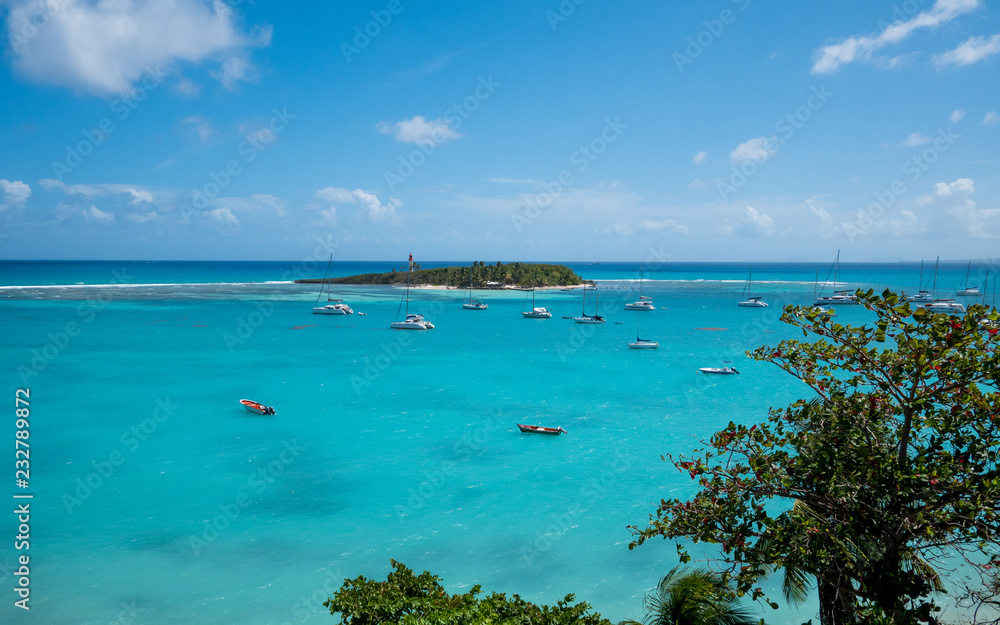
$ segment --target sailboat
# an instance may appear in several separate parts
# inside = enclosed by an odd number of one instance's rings
[[[749,273],[747,282],[741,295],[741,300],[736,304],[740,307],[766,307],[769,305],[764,302],[760,296],[752,296],[752,267]],[[743,295],[748,295],[747,299],[743,300]]]
[[[978,297],[982,294],[977,286],[969,287],[968,285],[968,281],[971,269],[971,262],[970,262],[967,269],[964,282],[964,287],[956,292],[957,296],[970,297]]]
[[[643,272],[641,270],[639,284],[639,299],[634,302],[626,303],[624,307],[625,310],[643,311],[654,311],[655,307],[652,302],[652,298],[647,296],[642,296],[642,284]]]
[[[639,336],[639,315],[636,313],[636,341],[627,343],[628,349],[655,349],[659,347],[658,342],[650,339],[644,339]]]
[[[829,296],[825,296],[821,295],[816,298],[814,304],[818,306],[827,305],[858,305],[857,299],[849,290],[834,290],[833,294]],[[834,275],[834,289],[836,289],[839,279],[839,260],[840,250],[838,250],[833,269]]]
[[[597,296],[597,304],[595,304],[595,315],[591,316],[586,314],[585,310],[586,294],[587,288],[585,283],[583,290],[583,304],[581,316],[573,318],[576,323],[587,324],[602,324],[606,322],[603,317],[596,314],[599,310],[599,293]],[[596,286],[593,290],[597,291]]]
[[[530,311],[523,311],[523,303],[521,313],[524,318],[543,318],[547,319],[552,317],[552,313],[544,307],[535,307],[535,287],[533,283],[531,290],[532,308]],[[525,298],[525,303],[527,300],[527,295]]]
[[[316,305],[313,309],[313,314],[340,315],[344,315],[353,314],[353,311],[348,305],[344,304],[342,299],[331,299],[329,287],[330,283],[330,271],[332,263],[332,253],[331,253],[323,283],[319,292]],[[327,303],[324,305],[318,305],[322,296],[325,288],[327,291]]]
[[[463,304],[463,309],[474,310],[485,310],[489,306],[482,302],[481,298],[474,301],[472,297],[472,281],[471,268],[469,274],[469,301]]]
[[[922,304],[921,307],[930,312],[955,313],[962,313],[966,312],[966,308],[961,304],[950,298],[938,298],[934,297],[931,302]],[[936,296],[936,288],[939,260],[939,256],[935,264],[935,268],[932,292]]]
[[[924,264],[923,260],[921,260],[920,278],[918,285],[918,294],[908,298],[909,301],[919,303],[927,303],[933,301],[933,293],[923,288],[923,284],[922,279]]]
[[[413,262],[412,254],[410,253],[406,287],[404,294],[404,300],[406,304],[406,309],[404,321],[395,321],[390,324],[391,329],[425,330],[432,329],[436,326],[425,320],[421,314],[412,314],[408,313],[408,293]],[[398,318],[398,310],[397,312],[397,320]]]

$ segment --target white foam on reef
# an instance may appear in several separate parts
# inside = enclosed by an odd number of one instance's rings
[[[266,281],[264,282],[225,282],[203,283],[122,283],[100,284],[80,284],[34,285],[6,285],[0,286],[0,290],[31,289],[68,289],[77,288],[81,289],[96,288],[134,288],[157,287],[185,287],[226,286],[246,286],[270,284],[294,284],[294,281]]]

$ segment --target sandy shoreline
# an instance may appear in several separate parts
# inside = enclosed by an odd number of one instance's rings
[[[467,291],[469,287],[444,286],[425,284],[412,285],[408,288],[413,289],[430,290]],[[478,288],[471,289],[476,292],[505,291],[530,291],[531,289],[526,287],[522,287],[502,286],[504,287],[482,289]],[[553,286],[534,287],[536,291],[556,290],[566,290],[584,288],[584,284],[579,285]],[[394,288],[405,288],[405,284],[400,285],[395,284],[391,285],[349,285],[352,286],[390,286]]]

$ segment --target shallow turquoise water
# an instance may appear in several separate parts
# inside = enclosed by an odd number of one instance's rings
[[[730,421],[755,422],[804,393],[802,387],[775,367],[747,360],[743,351],[793,335],[777,320],[781,304],[810,302],[816,265],[761,268],[756,292],[772,303],[766,310],[736,308],[743,280],[741,266],[658,268],[642,287],[659,309],[648,313],[622,312],[637,265],[580,265],[577,272],[598,279],[607,326],[580,326],[559,317],[580,313],[580,292],[539,291],[535,298],[554,312],[553,320],[523,320],[524,293],[485,292],[488,311],[465,311],[460,306],[464,291],[411,291],[411,306],[437,324],[431,332],[392,332],[388,326],[399,306],[399,289],[353,287],[338,291],[363,316],[327,317],[311,314],[315,288],[288,284],[24,289],[0,290],[5,393],[26,385],[31,388],[32,614],[13,608],[13,592],[0,606],[3,623],[93,624],[114,622],[136,610],[134,623],[333,623],[320,604],[347,576],[385,577],[391,558],[439,574],[453,591],[475,584],[550,604],[572,591],[612,620],[641,617],[641,595],[677,562],[673,543],[657,540],[629,552],[627,524],[644,524],[661,497],[693,493],[689,480],[659,459],[662,454],[684,452]],[[841,268],[842,282],[915,290],[917,270],[909,265]],[[227,272],[224,263],[130,271],[139,284],[218,282]],[[5,284],[99,284],[112,265],[29,267],[30,278]],[[569,433],[555,439],[511,432],[515,421],[563,426]],[[813,610],[809,607],[765,613],[769,622],[801,623]],[[277,407],[275,417],[253,416],[236,403],[246,396]],[[741,376],[705,377],[696,370],[732,359]],[[655,352],[626,349],[638,331],[662,344]],[[280,266],[242,274],[239,282],[269,281]],[[845,322],[863,322],[869,313],[851,307],[838,312]],[[11,565],[18,554],[5,538],[0,560]],[[960,281],[966,267],[949,267],[948,284]],[[0,583],[10,589],[13,572],[5,565]],[[3,529],[12,539],[17,523],[8,515]]]

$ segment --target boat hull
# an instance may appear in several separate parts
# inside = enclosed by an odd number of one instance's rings
[[[239,404],[243,405],[246,410],[253,413],[262,415],[269,414],[274,414],[273,408],[268,407],[252,400],[245,399],[241,399]]]
[[[750,300],[738,302],[738,307],[748,307],[759,308],[768,307],[768,304],[761,301]]]
[[[629,349],[657,349],[659,346],[658,342],[652,341],[640,341],[642,342],[627,343]]]
[[[727,375],[732,375],[739,373],[735,369],[729,368],[700,368],[699,371],[706,374]]]
[[[521,313],[524,318],[547,319],[552,317],[552,314],[549,312],[542,312],[536,311],[524,312],[522,311]]]
[[[598,317],[574,317],[574,322],[582,324],[605,324],[605,319]]]
[[[402,330],[426,330],[433,329],[434,325],[429,322],[423,321],[420,322],[406,321],[400,322],[392,322],[390,325],[391,329]]]
[[[633,302],[631,303],[627,303],[624,307],[625,310],[636,311],[655,311],[656,309],[654,305],[648,302]]]
[[[521,424],[516,424],[522,433],[529,433],[549,435],[558,435],[566,432],[561,427],[555,428],[546,427]]]
[[[488,308],[488,305],[481,303],[463,303],[463,309],[472,310],[484,310]]]
[[[313,309],[313,314],[336,315],[344,315],[353,314],[353,310],[349,307],[345,305],[327,305],[329,306],[315,307]]]

